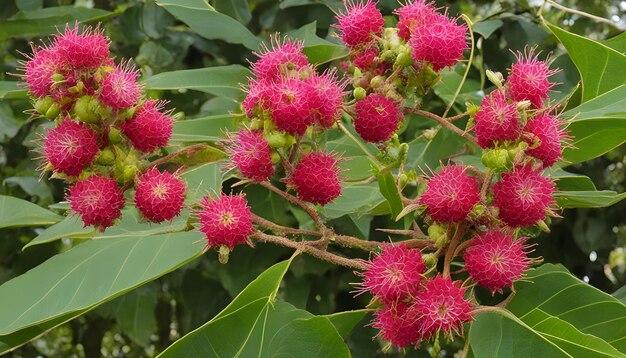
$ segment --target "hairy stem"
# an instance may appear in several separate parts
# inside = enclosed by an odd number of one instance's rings
[[[448,120],[444,118],[429,112],[418,109],[413,109],[408,108],[404,109],[409,113],[417,114],[430,119],[434,120],[444,127],[448,129],[465,138],[471,142],[477,145],[477,141],[475,137],[454,125]]]
[[[455,256],[455,252],[466,230],[464,226],[458,225],[456,229],[452,238],[448,246],[444,259],[444,266],[443,277],[446,278],[450,276],[450,269],[452,261]]]
[[[303,235],[318,236],[322,236],[322,234],[316,231],[308,230],[304,230],[287,227],[279,225],[263,218],[253,214],[252,217],[252,221],[258,225],[277,233],[295,235]]]
[[[311,217],[322,234],[323,237],[326,234],[328,230],[314,207],[311,206],[300,199],[288,193],[281,190],[273,185],[267,181],[259,183],[264,187],[270,190],[284,198],[290,202],[303,208],[307,213]]]
[[[204,149],[209,147],[209,145],[202,143],[196,144],[182,148],[165,156],[150,162],[146,169],[149,169],[165,163],[179,156],[184,154],[191,155],[197,151]]]

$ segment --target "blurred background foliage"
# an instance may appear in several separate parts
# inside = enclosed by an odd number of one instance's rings
[[[269,266],[291,254],[285,248],[259,246],[254,249],[238,247],[227,266],[220,265],[212,252],[178,270],[112,301],[54,330],[12,353],[16,357],[131,357],[154,356],[178,338],[204,323],[222,309],[249,282]],[[68,22],[101,23],[112,42],[112,50],[118,58],[133,58],[146,78],[161,72],[233,64],[246,65],[253,55],[246,46],[200,37],[152,1],[122,0],[4,0],[0,9],[0,81],[14,81],[20,61],[29,50],[29,42],[56,32],[55,27]],[[477,56],[461,98],[477,102],[489,85],[483,69],[505,72],[515,56],[507,49],[519,50],[536,45],[562,69],[555,77],[559,84],[552,98],[558,102],[575,89],[579,81],[578,72],[558,41],[541,25],[537,14],[544,1],[522,0],[459,0],[436,3],[449,6],[451,14],[464,13],[476,23]],[[626,283],[626,201],[606,209],[574,209],[565,211],[562,218],[553,221],[552,232],[537,238],[536,253],[546,261],[563,263],[572,273],[604,291],[612,292]],[[0,104],[0,194],[23,198],[44,207],[63,200],[64,189],[60,181],[41,180],[34,161],[37,136],[46,126],[45,120],[28,121],[26,97],[8,94]],[[277,31],[285,33],[312,23],[318,36],[334,42],[333,13],[341,4],[335,0],[211,0],[210,5],[248,27],[252,33],[264,38]],[[297,257],[284,281],[283,298],[297,307],[319,314],[364,307],[367,297],[353,297],[351,283],[358,280],[351,271],[306,257]],[[611,20],[612,25],[546,6],[542,14],[546,20],[567,30],[595,40],[605,41],[619,34],[626,25],[626,1],[596,0],[559,0],[559,4]],[[66,239],[30,248],[24,254],[22,247],[41,232],[42,228],[0,229],[0,284],[25,272],[48,258],[73,246],[72,240]],[[598,188],[624,192],[626,184],[626,149],[623,145],[596,159],[572,166],[567,170],[591,177]],[[238,111],[238,101],[199,92],[182,90],[150,93],[172,101],[172,106],[190,118]],[[281,204],[279,198],[257,188],[247,188],[246,192],[255,209],[280,223],[305,225],[302,214]],[[359,218],[346,215],[333,220],[333,227],[372,240],[384,240],[388,237],[374,228],[398,225],[384,216]],[[375,333],[371,327],[356,327],[348,342],[354,357],[383,356],[379,342],[370,339]],[[441,112],[447,103],[445,90],[439,90],[425,98],[424,106],[434,112]],[[397,0],[380,0],[384,15],[390,15],[398,5]],[[415,131],[429,128],[412,123],[402,134],[405,141],[415,137]],[[456,150],[452,144],[447,148],[444,142],[443,150],[452,155]],[[570,101],[575,105],[580,100],[574,95]],[[427,353],[413,352],[409,356],[421,356]]]

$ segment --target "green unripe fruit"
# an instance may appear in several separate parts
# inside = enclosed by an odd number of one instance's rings
[[[365,89],[361,87],[356,87],[353,92],[353,95],[356,100],[359,100],[364,98],[365,96],[366,98],[367,93]]]
[[[44,116],[48,110],[55,102],[51,97],[46,97],[36,100],[33,105],[36,111]]]
[[[59,73],[56,73],[51,76],[53,77],[51,77],[54,82],[61,82],[65,80],[64,76],[63,75]]]
[[[382,76],[379,75],[374,77],[370,80],[370,86],[373,88],[377,88],[383,86],[385,82],[385,78]]]
[[[423,254],[422,257],[424,264],[428,267],[432,267],[436,266],[437,262],[438,261],[436,256],[432,253],[428,253],[430,254]]]
[[[482,163],[487,167],[493,170],[498,172],[507,170],[511,167],[512,163],[509,156],[509,151],[505,149],[488,149],[483,152],[481,159]]]
[[[252,120],[250,127],[253,130],[258,130],[263,129],[264,122],[261,120],[256,118]]]
[[[44,116],[45,118],[49,119],[53,119],[57,117],[59,115],[60,111],[60,107],[55,103],[56,104],[53,104],[49,107]]]
[[[287,142],[287,139],[284,133],[273,131],[275,132],[265,133],[264,137],[265,139],[268,143],[271,148],[281,148],[285,146]]]
[[[109,141],[113,144],[119,144],[123,139],[120,130],[116,128],[111,128],[108,134]]]
[[[404,173],[401,173],[399,176],[398,180],[401,187],[403,187],[407,184],[408,180],[408,175]]]
[[[433,224],[428,229],[428,234],[430,238],[434,241],[436,248],[440,248],[446,245],[449,241],[447,233],[447,228],[445,225]]]
[[[412,65],[413,61],[411,57],[409,52],[405,50],[399,53],[394,64],[394,67],[406,67]]]
[[[97,112],[97,108],[99,105],[98,101],[94,98],[90,96],[86,95],[79,98],[74,105],[73,109],[74,113],[79,120],[86,123],[95,123],[99,121],[99,118]]]
[[[113,163],[115,160],[115,155],[112,150],[108,148],[103,148],[98,154],[96,161],[97,164],[105,165],[109,165]]]
[[[222,264],[227,264],[229,260],[230,249],[226,246],[225,245],[221,245],[218,250],[218,261]]]
[[[280,162],[281,158],[279,153],[277,151],[273,150],[271,152],[271,158],[272,164],[276,164]]]
[[[123,171],[123,181],[125,182],[129,182],[133,180],[134,180],[135,176],[138,171],[138,168],[135,166],[127,166],[129,167],[125,167]]]

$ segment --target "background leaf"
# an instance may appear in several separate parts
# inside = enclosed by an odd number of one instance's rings
[[[54,224],[62,220],[63,217],[30,202],[10,196],[0,196],[0,211],[2,214],[0,217],[0,228],[24,226],[46,226]]]

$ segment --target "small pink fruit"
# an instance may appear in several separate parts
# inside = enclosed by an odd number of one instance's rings
[[[429,17],[428,23],[421,26],[415,26],[408,44],[412,49],[411,56],[417,62],[426,62],[431,63],[434,71],[438,71],[444,68],[455,65],[462,56],[464,51],[468,48],[467,43],[467,28],[466,24],[458,25],[455,19],[451,19],[441,14],[436,14]]]
[[[111,71],[106,73],[101,84],[101,92],[99,98],[102,103],[114,109],[127,109],[136,105],[140,98],[141,94],[141,87],[137,81],[140,72],[129,62],[122,64]]]
[[[534,53],[534,48],[527,51],[523,52],[517,52],[516,56],[517,62],[512,65],[507,81],[507,93],[513,101],[519,101],[529,100],[537,108],[542,108],[544,100],[549,98],[548,92],[554,84],[549,81],[549,77],[556,73],[556,70],[550,70],[547,63],[538,59],[538,55]]]
[[[262,131],[240,130],[231,141],[227,149],[231,157],[232,164],[240,171],[242,175],[255,181],[260,182],[269,179],[273,174],[274,170],[271,157],[271,150],[268,142],[264,139]]]
[[[348,0],[346,3],[346,9],[339,12],[336,18],[339,24],[333,25],[340,31],[343,42],[349,47],[353,48],[359,45],[370,42],[376,36],[380,36],[383,30],[384,20],[381,13],[376,7],[377,1],[368,0],[364,3],[359,0]]]
[[[428,181],[426,190],[419,199],[419,204],[423,204],[427,207],[427,211],[433,221],[446,223],[463,221],[467,216],[474,206],[480,200],[478,180],[467,173],[467,167],[460,165],[450,165],[444,167],[440,172],[436,174]]]
[[[88,165],[92,162],[99,150],[98,143],[98,134],[91,129],[85,124],[73,121],[69,118],[65,118],[58,127],[48,130],[47,134],[45,138],[44,147],[45,158],[51,163],[55,171],[71,176],[77,176],[82,172],[84,167]]]
[[[171,111],[163,111],[164,102],[160,102],[155,100],[147,100],[136,112],[134,117],[123,122],[120,125],[122,132],[131,142],[135,149],[145,152],[153,152],[156,148],[166,146],[172,134],[173,124],[173,119],[169,117]]]
[[[313,103],[314,97],[312,94],[313,90],[309,84],[301,79],[291,78],[273,85],[271,90],[269,102],[272,118],[277,128],[290,134],[294,134],[300,135],[304,134],[308,126],[314,123],[314,119],[313,112],[315,104]]]
[[[521,125],[519,122],[519,117],[515,103],[508,103],[504,92],[500,90],[495,90],[482,101],[480,110],[476,113],[474,118],[475,122],[473,129],[477,137],[478,143],[482,148],[488,148],[494,146],[495,143],[501,143],[505,141],[515,141],[521,136]]]
[[[339,175],[340,171],[337,160],[334,154],[329,154],[321,152],[313,152],[303,156],[295,168],[289,179],[289,183],[294,186],[299,198],[312,203],[324,205],[330,202],[339,196],[341,192],[341,187]]]
[[[567,131],[564,127],[564,123],[556,116],[546,113],[539,113],[530,120],[523,130],[530,135],[525,138],[530,147],[525,151],[529,155],[542,161],[543,168],[549,167],[555,164],[558,160],[562,158],[563,141],[569,139]]]
[[[265,46],[260,53],[255,53],[259,58],[256,62],[252,63],[252,72],[256,77],[257,81],[270,83],[273,82],[279,82],[282,78],[289,77],[289,71],[298,71],[309,65],[309,61],[302,51],[304,46],[302,41],[292,41],[286,37],[282,40],[277,36],[271,38],[270,47]]]
[[[51,88],[55,82],[52,77],[60,68],[62,64],[59,55],[54,49],[44,48],[39,48],[35,46],[32,46],[33,52],[24,66],[24,79],[28,87],[30,93],[37,98],[42,98],[51,94]]]
[[[102,29],[87,27],[80,33],[77,27],[71,28],[67,24],[64,33],[56,35],[54,44],[64,64],[71,67],[89,67],[93,68],[98,67],[105,63],[109,55],[109,41],[108,37],[104,36]]]
[[[339,119],[343,103],[343,99],[346,93],[344,91],[346,86],[346,82],[337,79],[336,70],[327,71],[322,74],[313,73],[310,77],[306,79],[311,88],[312,102],[314,107],[312,109],[315,122],[324,128],[329,128]]]
[[[166,171],[161,173],[158,169],[154,168],[149,170],[140,176],[139,180],[135,187],[135,205],[144,217],[153,222],[158,223],[163,221],[170,220],[179,215],[183,205],[185,197],[186,186],[183,181]]]
[[[436,14],[433,3],[428,0],[411,0],[395,11],[399,18],[397,25],[398,31],[398,36],[406,40],[409,40],[414,27],[422,26],[423,25],[428,27],[431,16]]]
[[[85,226],[94,225],[98,230],[102,231],[106,228],[113,225],[113,222],[121,216],[121,210],[124,205],[124,197],[115,180],[110,178],[99,176],[92,176],[87,179],[79,181],[69,189],[68,201],[70,202],[71,209],[80,216]]]
[[[416,321],[407,313],[410,309],[408,304],[400,300],[385,304],[381,309],[374,313],[374,320],[372,324],[373,327],[381,331],[377,334],[382,338],[398,348],[402,348],[420,341],[421,337]]]
[[[356,102],[355,108],[356,112],[356,116],[354,119],[354,125],[357,132],[365,141],[372,142],[383,142],[389,140],[393,134],[398,128],[399,121],[402,117],[399,106],[395,101],[377,93],[373,93],[368,95],[364,98]]]
[[[202,209],[197,212],[199,216],[201,226],[199,231],[206,235],[207,245],[209,247],[225,246],[232,250],[236,245],[248,242],[248,236],[254,231],[251,219],[252,214],[243,195],[224,195],[216,199],[211,199],[205,196],[201,203]]]

